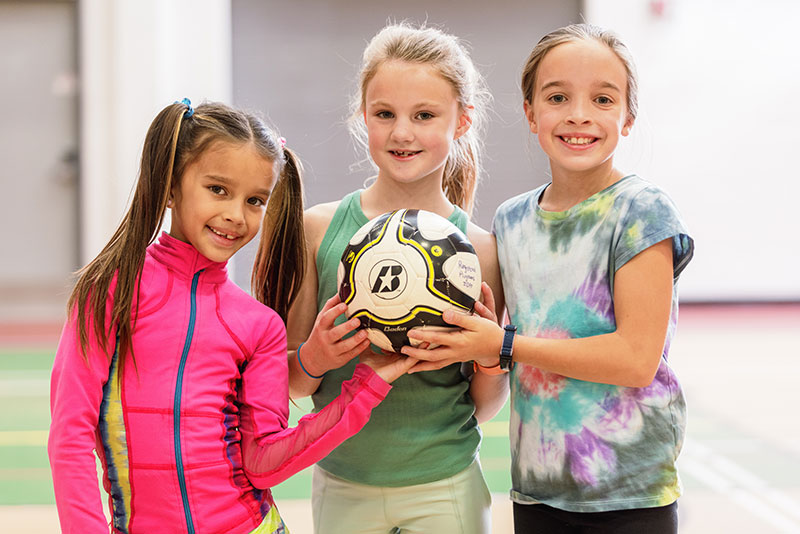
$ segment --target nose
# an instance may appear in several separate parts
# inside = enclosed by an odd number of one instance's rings
[[[572,101],[566,117],[566,121],[571,124],[586,124],[591,122],[591,118],[589,108],[586,103],[582,102],[579,98]]]
[[[226,204],[227,205],[225,210],[223,214],[224,219],[237,225],[238,226],[245,224],[244,209],[240,202],[232,201]]]
[[[413,127],[407,119],[399,118],[393,124],[391,132],[391,140],[400,143],[410,142],[414,138]]]

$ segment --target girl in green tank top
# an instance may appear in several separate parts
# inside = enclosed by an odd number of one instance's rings
[[[316,411],[332,400],[357,361],[358,354],[371,350],[364,331],[355,331],[359,319],[345,320],[344,307],[337,295],[336,269],[344,247],[359,227],[380,214],[402,208],[424,209],[446,217],[468,236],[479,257],[487,302],[476,304],[476,312],[494,321],[505,304],[491,300],[491,293],[503,299],[494,236],[469,221],[480,170],[480,133],[488,95],[481,77],[458,38],[435,29],[393,23],[377,33],[365,50],[358,91],[352,107],[351,130],[366,148],[378,172],[371,184],[346,196],[341,200],[308,208],[304,216],[309,258],[303,284],[288,317],[290,392],[294,398],[312,395]],[[318,464],[312,503],[317,534],[402,531],[488,533],[490,497],[476,462],[481,436],[478,423],[492,418],[508,398],[507,375],[481,371],[468,378],[461,372],[460,362],[419,363],[400,379],[360,433],[351,438]],[[468,482],[460,474],[476,468],[481,483]],[[355,500],[357,510],[346,504],[349,497],[366,488]],[[438,512],[435,504],[450,501],[449,512]]]

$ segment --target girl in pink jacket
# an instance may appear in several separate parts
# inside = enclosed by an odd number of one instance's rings
[[[60,341],[52,373],[49,454],[60,521],[63,533],[109,533],[109,525],[102,510],[93,449],[101,461],[113,533],[170,533],[223,534],[287,532],[268,489],[318,460],[365,425],[372,409],[387,395],[391,383],[416,361],[373,355],[362,361],[334,404],[288,428],[288,376],[284,318],[302,280],[304,256],[302,192],[299,161],[277,136],[257,118],[220,104],[208,103],[193,109],[186,99],[164,108],[150,126],[145,142],[137,187],[128,213],[103,251],[81,271],[69,303],[69,317]],[[263,218],[265,222],[252,286],[260,304],[227,279],[226,261],[257,234]],[[322,323],[333,323],[337,309],[332,301],[316,318]],[[167,208],[171,208],[171,228],[154,242]]]

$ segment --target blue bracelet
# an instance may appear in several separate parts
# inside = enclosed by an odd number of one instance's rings
[[[302,363],[300,356],[300,350],[304,343],[303,341],[298,347],[296,351],[296,355],[298,363],[303,372],[308,376],[313,379],[321,379],[326,374],[324,373],[318,376],[313,375],[306,370]]]

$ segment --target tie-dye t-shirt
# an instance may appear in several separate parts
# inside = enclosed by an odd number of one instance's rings
[[[677,319],[677,291],[673,288],[672,309],[662,360],[652,384],[642,389],[587,382],[539,370],[531,365],[515,364],[511,374],[511,406],[510,439],[512,458],[512,499],[519,503],[543,503],[567,511],[592,512],[663,506],[674,502],[682,491],[674,463],[684,442],[685,404],[680,384],[666,360]],[[493,221],[509,318],[522,335],[547,338],[580,338],[613,332],[616,328],[613,300],[614,273],[636,254],[665,239],[672,238],[675,282],[693,254],[693,243],[672,201],[658,188],[636,176],[628,176],[565,212],[547,212],[537,205],[545,186],[508,200],[500,206]]]

